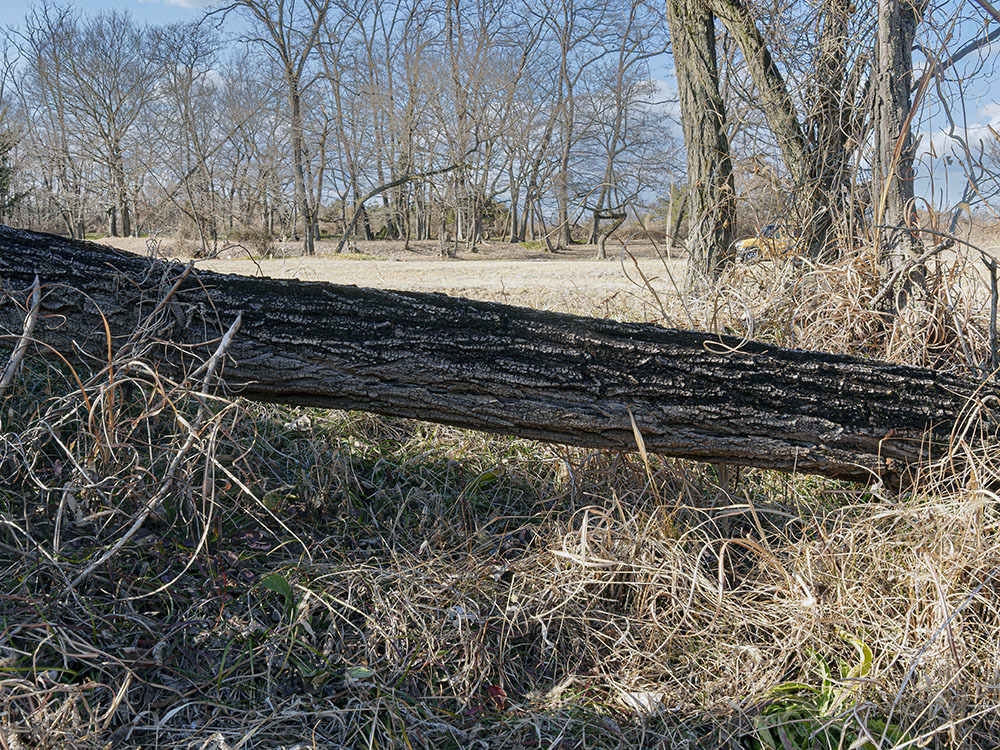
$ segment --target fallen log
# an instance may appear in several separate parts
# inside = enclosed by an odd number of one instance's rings
[[[92,356],[98,365],[155,310],[159,315],[154,335],[171,346],[152,350],[161,371],[177,374],[207,352],[240,312],[243,324],[229,349],[223,376],[232,393],[257,401],[375,412],[558,443],[624,451],[637,449],[633,420],[649,452],[706,461],[805,472],[865,482],[877,478],[895,484],[911,465],[943,452],[962,414],[998,394],[995,388],[960,377],[923,369],[818,352],[791,350],[709,334],[574,316],[433,294],[378,290],[322,283],[222,275],[147,259],[91,243],[0,227],[0,342],[13,343],[23,329],[25,299],[37,273],[43,292],[35,339],[80,362]],[[114,337],[109,350],[104,319]]]

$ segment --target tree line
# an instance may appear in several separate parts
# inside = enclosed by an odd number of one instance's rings
[[[257,233],[299,237],[306,253],[313,253],[322,221],[339,231],[350,225],[364,238],[425,239],[440,235],[474,246],[489,230],[515,242],[544,235],[556,246],[569,244],[571,225],[612,212],[669,182],[678,152],[650,70],[668,46],[660,2],[617,0],[474,0],[334,3],[329,0],[243,0],[218,8],[196,23],[148,27],[115,10],[86,15],[71,6],[35,5],[5,39],[2,102],[8,179],[5,218],[79,238],[98,227],[115,236],[183,226],[208,250],[221,238]]]
[[[921,128],[943,131],[967,181],[949,228],[963,206],[995,207],[999,137],[975,143],[961,125],[971,119],[966,94],[991,90],[990,46],[1000,39],[1000,13],[990,0],[406,0],[236,0],[210,9],[198,23],[147,27],[116,11],[86,14],[70,6],[38,4],[4,38],[0,88],[0,218],[80,237],[99,226],[110,235],[183,229],[209,251],[222,238],[296,236],[310,254],[322,232],[409,240],[438,238],[471,248],[490,232],[513,242],[539,238],[555,250],[581,238],[595,242],[627,216],[663,196],[669,234],[686,236],[691,283],[714,279],[733,258],[733,240],[747,228],[780,217],[817,259],[874,242],[886,278],[896,277],[924,251],[919,210],[936,208],[914,190]],[[662,80],[672,66],[677,101],[667,101]],[[687,155],[675,138],[678,118]],[[908,274],[895,301],[905,299]]]

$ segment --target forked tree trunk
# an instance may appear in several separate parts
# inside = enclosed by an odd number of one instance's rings
[[[720,92],[713,16],[702,0],[666,0],[666,13],[673,46],[673,55],[680,102],[682,126],[687,155],[688,203],[689,228],[688,237],[688,284],[695,285],[717,278],[730,255],[736,220],[735,193],[728,138],[725,127],[725,107]]]
[[[96,367],[108,359],[101,309],[117,341],[126,340],[176,282],[169,304],[162,305],[152,333],[160,341],[185,345],[150,350],[160,373],[175,374],[198,363],[240,312],[243,323],[229,349],[224,375],[232,393],[261,401],[369,411],[548,441],[613,450],[636,450],[634,424],[648,451],[678,457],[819,474],[865,482],[879,475],[888,485],[897,482],[911,463],[942,454],[961,415],[998,396],[997,388],[939,372],[816,352],[793,351],[727,337],[567,315],[432,294],[385,291],[321,283],[231,276],[185,270],[94,244],[0,227],[0,342],[11,343],[23,328],[23,302],[37,273],[44,292],[35,338],[56,351]]]
[[[850,151],[847,145],[848,129],[845,119],[845,100],[850,101],[844,90],[848,43],[847,30],[853,7],[849,0],[823,0],[818,9],[822,17],[822,30],[819,37],[814,82],[808,89],[811,99],[809,115],[804,125],[800,125],[795,101],[758,25],[760,13],[744,0],[704,0],[707,6],[724,24],[738,44],[759,97],[759,102],[780,152],[791,183],[795,186],[799,213],[810,254],[817,258],[826,251],[834,212],[839,206],[839,187],[843,181]]]
[[[623,224],[627,217],[626,213],[622,212],[609,211],[605,214],[600,211],[595,211],[594,218],[594,226],[597,227],[601,217],[610,219],[612,222],[606,230],[599,235],[597,243],[597,259],[600,260],[606,259],[607,255],[606,246],[607,239]]]

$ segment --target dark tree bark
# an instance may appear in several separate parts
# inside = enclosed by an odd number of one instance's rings
[[[912,49],[921,10],[909,0],[879,0],[876,51],[874,63],[874,107],[873,124],[875,148],[872,169],[880,269],[884,279],[892,278],[896,271],[915,255],[917,239],[908,229],[912,225],[915,212],[913,174],[915,150],[911,130],[911,91],[913,82]],[[893,294],[885,295],[890,311],[905,307],[911,279],[901,279]]]
[[[689,284],[716,278],[730,254],[736,217],[735,194],[729,145],[725,127],[725,108],[720,92],[713,16],[702,0],[667,0],[666,7],[673,48],[673,56],[680,100],[682,126],[687,154],[688,203],[689,229],[687,242]]]
[[[126,340],[163,297],[163,289],[177,285],[167,305],[161,305],[155,336],[174,345],[150,351],[160,372],[176,374],[210,352],[223,331],[242,313],[242,324],[229,349],[224,377],[232,393],[261,401],[369,411],[548,441],[613,450],[635,450],[632,417],[650,452],[686,458],[819,474],[865,482],[879,475],[888,485],[897,482],[911,463],[942,453],[956,424],[972,403],[997,398],[997,388],[935,371],[816,352],[795,351],[713,335],[566,315],[432,294],[385,291],[328,284],[192,272],[94,244],[0,227],[0,341],[13,342],[23,328],[22,305],[12,304],[8,296],[23,302],[37,273],[44,291],[35,338],[65,355],[100,367],[108,352],[100,308],[116,340]]]

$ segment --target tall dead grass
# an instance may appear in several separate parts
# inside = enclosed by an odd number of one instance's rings
[[[357,414],[264,407],[225,399],[208,362],[180,384],[157,376],[136,342],[87,374],[30,354],[2,405],[0,437],[0,748],[535,747],[849,747],[996,747],[1000,682],[1000,538],[993,455],[983,450],[946,482],[927,478],[901,495],[812,478],[698,465],[666,459],[589,452]],[[632,305],[617,314],[740,334],[785,345],[855,352],[975,373],[990,356],[982,293],[959,262],[942,269],[917,310],[889,319],[867,309],[876,292],[863,259],[830,266],[741,266],[730,272],[721,293],[700,299],[671,296],[667,279],[647,279]]]

